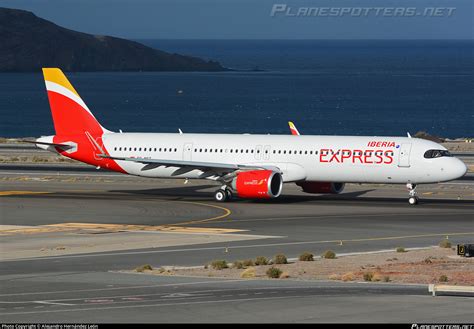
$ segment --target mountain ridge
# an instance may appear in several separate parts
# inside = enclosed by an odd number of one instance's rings
[[[215,61],[206,61],[196,57],[173,54],[146,46],[138,42],[110,36],[88,34],[68,29],[36,16],[32,12],[16,9],[0,8],[0,68],[0,72],[29,72],[40,71],[42,67],[58,67],[65,71],[79,72],[84,71],[223,71],[228,70]]]

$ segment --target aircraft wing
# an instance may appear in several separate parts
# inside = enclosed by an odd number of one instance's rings
[[[118,157],[110,156],[102,153],[99,157],[122,161],[127,161],[139,163],[156,167],[160,166],[171,167],[180,167],[192,169],[197,169],[205,171],[209,170],[213,170],[218,171],[224,173],[231,173],[238,170],[270,170],[274,171],[281,172],[279,168],[274,166],[256,165],[230,164],[222,163],[206,162],[175,160],[156,159],[135,157]]]

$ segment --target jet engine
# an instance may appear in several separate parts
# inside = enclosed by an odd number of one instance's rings
[[[242,198],[253,198],[257,199],[274,198],[278,197],[281,194],[283,182],[282,176],[280,173],[270,170],[253,170],[251,171],[244,171],[237,174],[231,184],[234,191]]]
[[[297,182],[296,184],[301,187],[302,187],[303,191],[307,193],[321,193],[334,194],[338,194],[342,192],[345,186],[345,183],[320,182],[306,181],[304,182]]]

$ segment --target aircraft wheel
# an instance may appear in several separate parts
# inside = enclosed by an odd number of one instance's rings
[[[214,196],[216,201],[220,202],[224,202],[227,201],[227,196],[226,191],[220,189],[216,191]]]
[[[417,197],[410,197],[408,200],[408,201],[410,205],[414,205],[418,204],[418,200],[419,201]]]
[[[233,193],[230,189],[226,189],[225,191],[226,195],[226,199],[228,199],[225,201],[231,201],[233,198]]]

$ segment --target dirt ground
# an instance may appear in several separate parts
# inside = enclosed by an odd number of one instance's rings
[[[335,259],[323,259],[314,257],[314,261],[296,261],[289,264],[280,264],[260,266],[252,266],[241,269],[234,268],[233,264],[229,264],[229,268],[220,270],[213,269],[211,265],[192,268],[162,268],[142,271],[145,273],[160,275],[174,275],[208,277],[237,278],[245,277],[252,278],[268,278],[266,272],[271,266],[279,268],[282,272],[280,279],[293,278],[308,280],[364,281],[427,284],[443,282],[449,284],[474,286],[474,258],[466,258],[457,256],[456,251],[451,248],[444,248],[434,247],[429,249],[415,250],[404,252],[384,252],[373,254],[366,254],[342,256]]]

